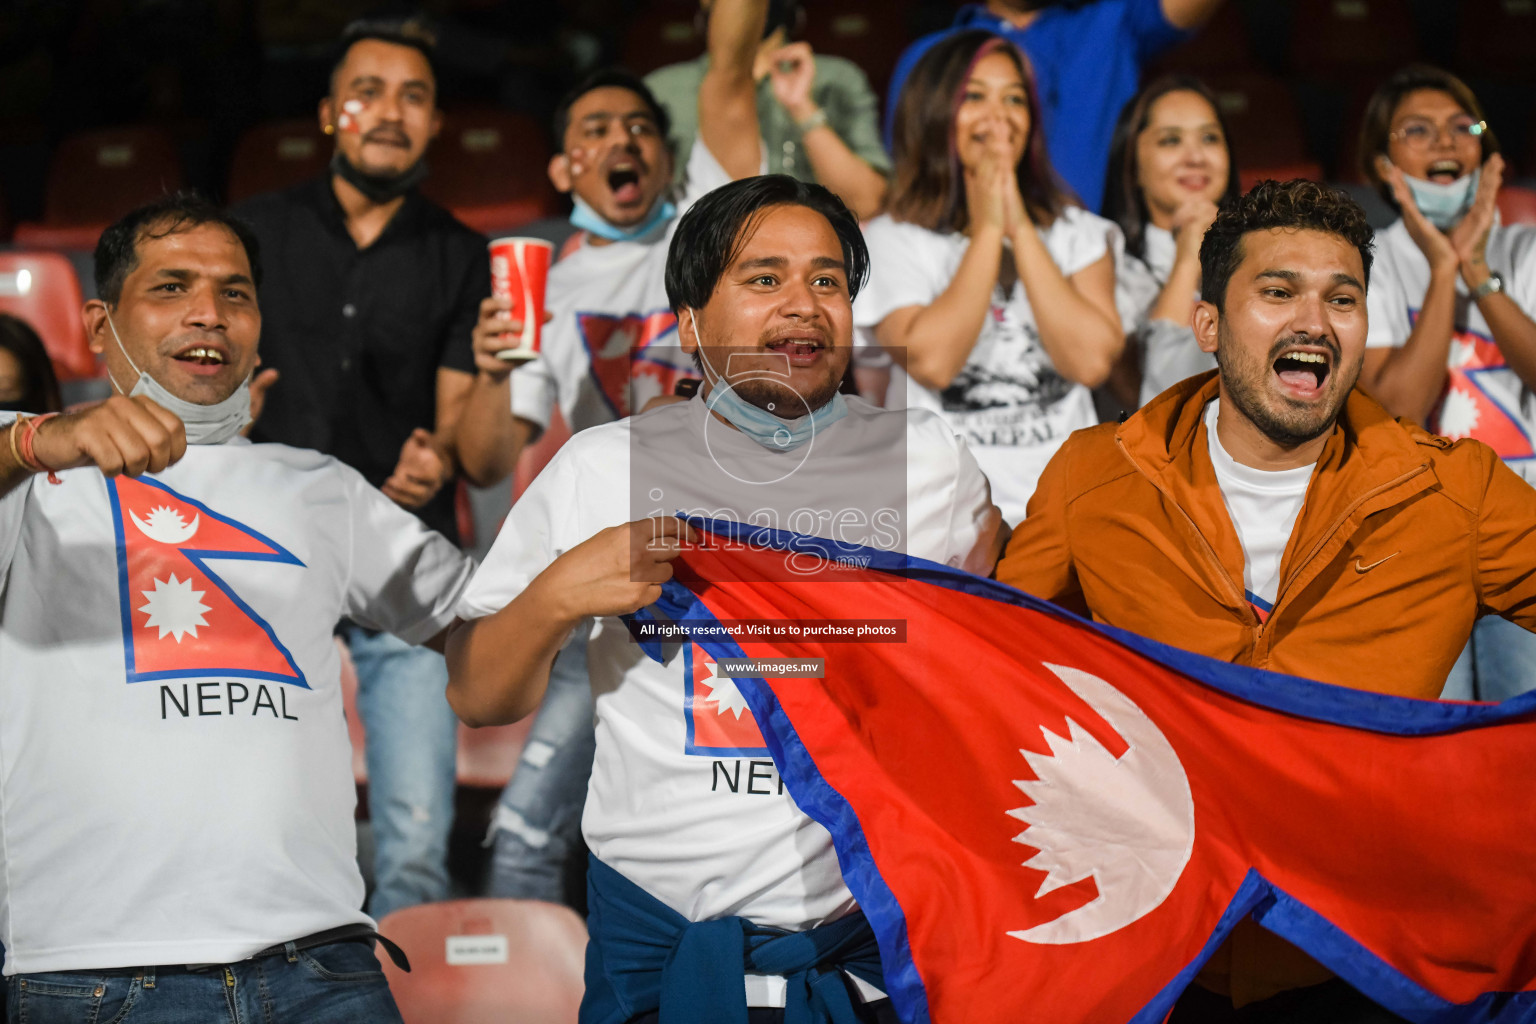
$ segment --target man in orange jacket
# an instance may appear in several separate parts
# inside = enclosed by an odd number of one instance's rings
[[[1050,462],[998,569],[998,579],[1107,623],[1201,654],[1350,687],[1422,698],[1436,698],[1478,615],[1498,614],[1536,632],[1536,493],[1480,441],[1449,441],[1393,418],[1355,385],[1363,359],[1372,234],[1359,207],[1342,194],[1310,182],[1265,183],[1224,207],[1201,245],[1202,297],[1192,319],[1201,348],[1216,354],[1220,370],[1175,385],[1121,425],[1106,424],[1074,434]],[[1174,1011],[1173,1024],[1214,1021],[1397,1021],[1293,947],[1248,920],[1214,956]]]

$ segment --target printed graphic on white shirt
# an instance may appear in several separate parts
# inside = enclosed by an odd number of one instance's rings
[[[1486,443],[1515,471],[1536,484],[1536,395],[1500,351],[1494,332],[1461,278],[1457,277],[1451,313],[1452,325],[1444,389],[1426,424],[1432,430],[1453,439],[1470,438]],[[1397,348],[1405,345],[1418,321],[1431,276],[1428,262],[1400,220],[1378,233],[1369,291],[1367,348]],[[1489,269],[1502,277],[1504,294],[1528,315],[1536,311],[1536,225],[1494,223],[1486,242],[1486,258]]]
[[[617,314],[578,311],[575,316],[579,332],[590,361],[590,373],[613,418],[623,418],[637,411],[651,397],[672,394],[677,380],[698,377],[691,365],[677,363],[675,335],[678,319],[669,308],[641,314]]]
[[[989,313],[999,332],[978,343],[974,355],[939,394],[944,412],[968,417],[964,420],[969,442],[990,445],[1030,445],[1062,440],[1048,416],[1050,408],[1067,396],[1077,386],[1060,375],[1042,345],[1036,325],[1021,318],[996,292]],[[988,410],[1000,410],[997,414],[985,415]]]
[[[269,625],[220,576],[214,564],[220,560],[266,561],[292,567],[273,571],[302,571],[304,564],[282,546],[241,523],[150,478],[115,477],[109,483],[116,539],[127,682],[222,675],[273,681],[310,689],[303,672]]]
[[[715,757],[769,757],[769,751],[756,721],[734,679],[720,676],[716,661],[696,644],[689,642],[685,647],[683,663],[686,739],[685,754]]]
[[[1502,459],[1514,461],[1536,458],[1536,449],[1528,424],[1518,412],[1529,399],[1518,377],[1510,372],[1505,358],[1492,338],[1469,329],[1460,329],[1452,333],[1446,388],[1438,406],[1432,412],[1431,421],[1438,432],[1451,439],[1471,437],[1488,444]],[[1410,321],[1416,324],[1421,311],[1410,309]]]

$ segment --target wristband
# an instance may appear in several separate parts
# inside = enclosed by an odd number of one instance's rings
[[[802,135],[827,124],[828,116],[824,108],[817,107],[816,111],[803,120],[795,121],[796,126]]]
[[[19,444],[19,461],[29,471],[35,474],[46,473],[48,481],[53,484],[61,483],[56,471],[42,463],[36,456],[34,446],[36,433],[41,423],[58,415],[57,413],[46,413],[27,419]]]

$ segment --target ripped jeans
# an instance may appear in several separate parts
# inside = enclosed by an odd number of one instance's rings
[[[402,907],[448,898],[447,848],[455,808],[457,719],[446,699],[447,671],[443,656],[427,648],[410,645],[387,633],[373,633],[349,623],[341,631],[353,658],[358,679],[358,709],[366,732],[365,753],[369,777],[368,803],[375,844],[374,872],[375,886],[367,910],[377,920]]]
[[[581,820],[595,749],[592,695],[587,671],[586,636],[577,633],[555,659],[546,693],[514,774],[503,791],[486,842],[495,844],[489,895],[494,897],[532,899],[575,906],[584,894],[584,883],[572,884],[573,861],[585,864],[581,838]]]

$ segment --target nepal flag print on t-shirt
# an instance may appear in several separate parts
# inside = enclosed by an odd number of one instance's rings
[[[639,410],[631,407],[631,383],[644,378],[653,381],[656,394],[671,395],[677,380],[699,376],[688,367],[675,365],[676,350],[668,350],[669,358],[647,352],[662,338],[676,333],[677,318],[669,309],[649,313],[620,315],[580,311],[576,315],[579,332],[589,356],[592,376],[605,402],[616,418],[624,418]]]
[[[306,678],[268,624],[205,563],[220,560],[268,561],[303,568],[303,563],[283,547],[253,530],[152,479],[118,477],[108,481],[115,531],[127,682],[219,675],[269,680],[309,689]]]
[[[1488,444],[1503,460],[1517,462],[1536,458],[1536,443],[1518,412],[1524,401],[1524,385],[1509,367],[1505,358],[1493,339],[1470,329],[1453,330],[1445,391],[1431,414],[1431,428],[1449,439],[1472,438]],[[1410,310],[1410,322],[1417,324],[1420,310]]]
[[[769,750],[743,695],[732,678],[720,676],[714,659],[696,644],[689,642],[684,649],[684,711],[686,731],[685,754],[721,757],[769,757]]]

